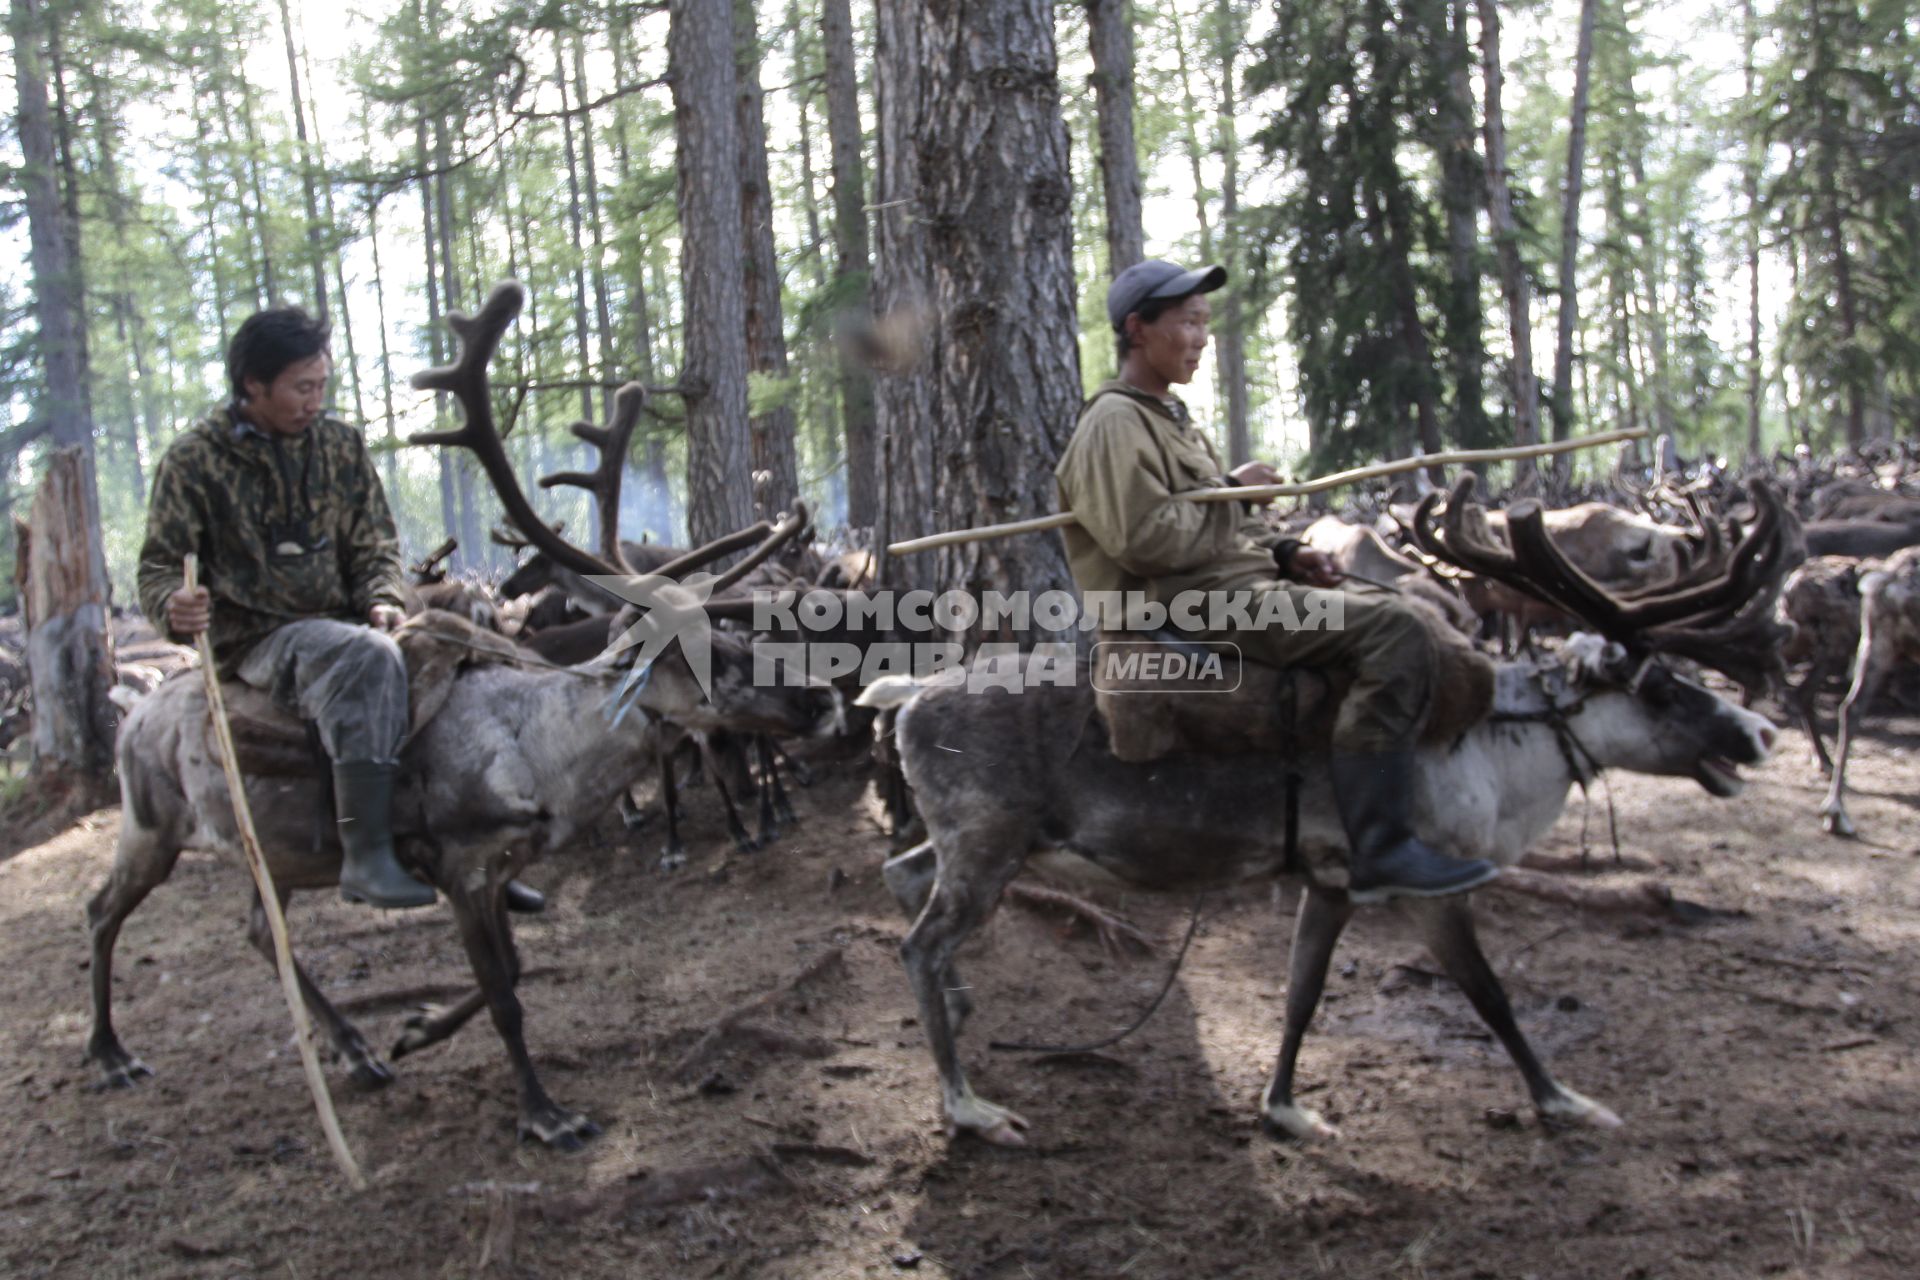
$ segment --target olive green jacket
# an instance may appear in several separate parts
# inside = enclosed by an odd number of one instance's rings
[[[1238,502],[1195,503],[1174,500],[1172,494],[1229,484],[1209,441],[1189,423],[1180,401],[1166,402],[1115,379],[1101,385],[1088,402],[1055,471],[1061,505],[1079,520],[1063,530],[1071,571],[1081,591],[1138,591],[1163,602],[1182,591],[1234,590],[1272,583],[1279,575],[1275,553],[1289,554],[1292,543]]]
[[[212,597],[210,634],[219,668],[230,675],[256,643],[285,622],[322,616],[364,622],[373,604],[401,605],[402,566],[397,531],[362,434],[338,419],[323,417],[298,438],[269,437],[220,408],[195,424],[171,443],[155,471],[138,571],[138,594],[142,611],[157,629],[166,631],[166,598],[182,584],[183,557],[198,553],[200,580]]]

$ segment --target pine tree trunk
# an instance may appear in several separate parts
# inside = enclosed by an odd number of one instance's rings
[[[1109,275],[1114,275],[1144,258],[1142,191],[1134,129],[1134,58],[1133,17],[1130,0],[1086,0],[1099,137],[1098,159],[1103,184]]]
[[[590,423],[595,421],[590,383],[597,372],[593,356],[588,315],[588,287],[583,263],[585,235],[581,181],[572,120],[569,110],[570,95],[565,65],[563,37],[556,29],[554,33],[554,80],[560,96],[563,147],[568,183],[568,220],[576,258],[573,272],[575,337],[581,380],[581,420]],[[597,515],[590,517],[590,523],[597,528]]]
[[[1444,4],[1446,28],[1443,32],[1447,70],[1446,93],[1440,104],[1437,122],[1442,203],[1445,210],[1449,252],[1449,284],[1446,302],[1446,329],[1453,367],[1458,441],[1467,448],[1486,447],[1494,443],[1485,408],[1485,372],[1484,319],[1478,214],[1484,203],[1484,169],[1476,137],[1471,76],[1472,55],[1467,30],[1467,4],[1462,0]]]
[[[584,180],[586,219],[591,241],[590,276],[594,300],[598,357],[593,366],[596,375],[604,380],[613,363],[612,325],[605,266],[605,251],[598,183],[596,146],[590,111],[580,115],[581,156]],[[575,98],[580,104],[591,100],[585,69],[584,42],[576,32],[572,42]]]
[[[1551,406],[1554,440],[1566,440],[1571,434],[1573,413],[1572,398],[1573,340],[1578,318],[1578,282],[1577,278],[1580,208],[1584,191],[1586,126],[1589,108],[1593,43],[1598,0],[1582,0],[1576,51],[1574,92],[1571,107],[1566,174],[1563,189],[1559,277],[1560,296]],[[1563,480],[1569,471],[1563,454],[1551,464],[1556,483]]]
[[[98,504],[92,476],[91,424],[85,392],[85,302],[79,267],[79,246],[72,241],[56,178],[57,155],[42,54],[50,17],[39,0],[12,0],[10,12],[18,106],[17,131],[23,164],[18,178],[27,208],[34,309],[38,327],[37,347],[45,379],[35,414],[47,420],[54,444],[79,447],[86,451],[86,502],[98,537]]]
[[[1226,411],[1229,466],[1238,466],[1252,459],[1245,354],[1247,312],[1240,299],[1245,288],[1238,201],[1238,142],[1236,134],[1236,65],[1243,21],[1233,0],[1220,0],[1218,11],[1219,39],[1217,58],[1221,76],[1221,101],[1217,121],[1217,142],[1223,162],[1220,222],[1221,248],[1234,287],[1220,298],[1215,322],[1217,371]]]
[[[929,228],[928,321],[926,417],[891,416],[882,400],[883,436],[923,430],[931,441],[930,516],[941,528],[993,524],[1050,512],[1056,503],[1052,470],[1071,430],[1081,400],[1072,263],[1072,210],[1066,131],[1062,116],[1049,0],[997,0],[966,7],[922,0],[898,6],[883,63],[883,155],[890,166],[902,144],[912,152],[912,180],[887,187],[883,199],[905,198],[915,225]],[[1072,589],[1061,540],[1049,534],[961,545],[936,552],[935,585],[969,591]],[[903,85],[898,61],[915,52],[919,73]]]
[[[323,319],[328,313],[323,230],[319,212],[313,156],[306,121],[306,105],[302,94],[298,54],[288,0],[278,0],[287,59],[291,105],[293,112],[307,226],[307,235],[315,314]]]
[[[107,628],[109,585],[104,564],[90,448],[76,446],[54,449],[31,511],[24,599],[27,657],[33,702],[31,739],[35,773],[67,779],[104,794],[112,770],[115,716],[107,694],[115,679],[111,643]],[[15,0],[16,15],[22,5],[33,0]]]
[[[679,376],[688,433],[688,516],[690,541],[699,545],[753,523],[751,436],[748,423],[747,358],[741,264],[743,258],[732,5],[708,0],[672,0],[667,54],[675,115],[678,204],[682,234],[681,275],[685,312],[685,348]]]
[[[1539,440],[1537,384],[1532,361],[1530,288],[1521,258],[1513,204],[1508,182],[1504,117],[1502,101],[1503,72],[1499,41],[1499,18],[1496,0],[1476,0],[1481,23],[1486,98],[1485,115],[1489,207],[1494,238],[1497,244],[1513,351],[1511,378],[1515,410],[1514,445],[1536,444]],[[1516,462],[1516,482],[1523,482],[1535,473],[1531,461]]]
[[[397,416],[393,393],[392,361],[388,333],[383,272],[379,253],[378,194],[369,193],[367,200],[369,246],[372,254],[373,283],[377,325],[379,336],[382,400],[385,425],[384,436],[389,446],[398,446]],[[400,509],[397,481],[397,447],[390,447],[382,452],[381,459],[384,485],[398,521]]]
[[[785,384],[788,368],[781,302],[781,282],[772,229],[773,208],[768,169],[758,34],[753,0],[735,0],[736,83],[735,100],[745,278],[745,335],[749,370]],[[799,493],[795,444],[795,414],[783,391],[782,403],[750,419],[755,508],[761,519],[792,509]]]
[[[1750,142],[1743,166],[1743,193],[1745,197],[1745,253],[1748,278],[1747,411],[1746,449],[1748,463],[1758,462],[1762,457],[1761,420],[1763,376],[1761,337],[1760,228],[1763,215],[1760,200],[1760,183],[1763,159],[1758,142]],[[1748,110],[1758,110],[1757,77],[1755,50],[1758,34],[1754,0],[1743,0],[1743,42],[1744,102]]]
[[[43,10],[55,96],[53,116],[57,144],[60,202],[70,257],[73,286],[81,311],[76,331],[78,367],[77,387],[81,413],[90,425],[93,421],[91,356],[85,311],[87,284],[82,245],[80,208],[81,182],[73,139],[72,114],[69,108],[64,85],[64,54],[61,27],[63,8],[58,5],[51,13]]]
[[[438,250],[433,178],[428,173],[427,123],[423,120],[416,125],[416,152],[422,208],[422,241],[425,257],[425,290],[429,312],[428,335],[430,357],[436,366],[443,361],[444,340],[441,319]],[[435,450],[443,534],[458,528],[453,467],[448,450]],[[439,392],[436,396],[436,419],[445,415],[447,396]]]
[[[849,0],[822,0],[821,18],[826,67],[828,128],[833,182],[836,296],[840,313],[855,315],[865,324],[870,309],[871,273],[865,171]],[[873,528],[878,519],[878,472],[875,439],[876,404],[874,378],[845,341],[839,344],[838,371],[845,438],[848,525],[857,528]]]

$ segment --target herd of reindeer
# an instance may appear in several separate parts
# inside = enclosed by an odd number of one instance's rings
[[[487,368],[524,295],[507,284],[473,317],[454,316],[459,358],[414,380],[456,400],[465,422],[415,443],[472,451],[511,522],[496,533],[523,557],[499,585],[447,577],[451,541],[411,567],[409,626],[458,649],[429,708],[416,704],[397,821],[404,859],[444,893],[477,981],[466,997],[409,1019],[388,1059],[425,1050],[486,1009],[505,1043],[518,1080],[520,1135],[570,1150],[598,1131],[593,1120],[548,1096],[525,1043],[516,986],[521,967],[501,887],[537,857],[563,851],[618,807],[630,826],[646,820],[632,789],[653,777],[668,829],[668,870],[681,853],[675,790],[700,772],[720,788],[733,839],[754,845],[734,801],[757,792],[762,842],[791,814],[781,774],[806,779],[781,739],[872,733],[895,821],[926,838],[886,863],[884,879],[911,923],[901,952],[939,1074],[948,1125],[993,1142],[1021,1142],[1027,1121],[971,1092],[954,1042],[973,1002],[952,967],[954,950],[984,920],[1031,855],[1047,867],[1088,862],[1144,890],[1190,891],[1285,876],[1302,884],[1280,1061],[1260,1108],[1273,1130],[1304,1141],[1332,1136],[1324,1119],[1292,1102],[1293,1064],[1350,905],[1337,870],[1343,839],[1316,763],[1230,755],[1127,765],[1109,750],[1086,687],[1028,689],[1029,698],[968,697],[952,677],[884,678],[878,688],[755,680],[753,593],[867,590],[885,579],[875,549],[818,540],[804,508],[694,550],[623,541],[616,523],[624,458],[643,405],[637,386],[616,396],[607,426],[575,428],[601,454],[598,468],[541,480],[590,489],[600,517],[591,550],[539,520],[509,461],[489,392]],[[1569,791],[1605,767],[1694,779],[1715,796],[1738,792],[1740,767],[1764,761],[1777,735],[1753,704],[1775,697],[1802,726],[1832,784],[1820,815],[1828,832],[1853,835],[1843,798],[1848,753],[1862,712],[1920,646],[1920,455],[1891,443],[1820,461],[1804,453],[1745,470],[1675,464],[1617,465],[1608,481],[1556,507],[1523,495],[1497,511],[1475,501],[1475,481],[1356,493],[1339,514],[1284,517],[1354,581],[1425,598],[1500,663],[1502,698],[1489,722],[1422,754],[1422,825],[1442,847],[1511,865],[1558,817]],[[163,645],[122,653],[121,827],[113,874],[89,905],[93,1022],[87,1053],[110,1085],[130,1085],[151,1071],[121,1045],[111,1022],[112,954],[121,925],[188,847],[240,853],[199,674],[164,668]],[[1558,1083],[1530,1049],[1474,936],[1470,898],[1399,902],[1390,913],[1424,941],[1513,1056],[1543,1121],[1617,1125],[1614,1112]],[[247,770],[247,790],[280,894],[331,886],[339,850],[313,817],[326,811],[324,764],[299,758],[302,729],[288,721],[281,763]],[[679,577],[743,552],[710,586],[711,674],[703,683],[677,646],[636,668],[634,649],[614,644],[636,613],[587,579],[598,575]],[[297,974],[307,1006],[358,1083],[379,1086],[392,1069],[304,973]],[[1268,795],[1282,766],[1304,778],[1297,816],[1248,815],[1231,796]],[[1842,690],[1837,745],[1830,756],[1816,724],[1818,698]],[[1143,820],[1155,797],[1177,794],[1190,815]],[[255,900],[249,937],[272,960],[263,907]],[[271,705],[241,700],[236,710],[273,730]]]

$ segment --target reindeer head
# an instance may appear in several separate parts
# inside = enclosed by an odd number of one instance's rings
[[[542,485],[568,484],[591,489],[599,500],[601,553],[597,555],[571,543],[538,518],[518,483],[494,417],[486,370],[502,335],[524,304],[524,291],[517,282],[499,284],[476,316],[450,315],[447,320],[461,342],[455,363],[414,375],[415,387],[452,393],[464,411],[465,421],[459,430],[416,434],[411,443],[466,447],[476,455],[518,533],[550,564],[584,575],[634,610],[612,632],[629,638],[600,659],[608,665],[628,667],[618,706],[638,705],[690,728],[777,732],[808,732],[828,713],[829,695],[820,689],[783,687],[757,681],[745,640],[715,631],[701,607],[781,549],[809,523],[802,503],[774,528],[763,522],[695,549],[639,576],[626,560],[617,535],[618,489],[628,444],[645,399],[635,383],[620,390],[607,428],[575,425],[574,433],[601,449],[601,463],[594,473],[569,473],[543,478]],[[720,576],[703,579],[660,604],[649,596],[654,584],[675,584],[701,566],[748,546],[754,549]]]
[[[1713,794],[1730,797],[1742,788],[1738,767],[1762,762],[1772,750],[1776,730],[1765,718],[1743,709],[1668,666],[1666,656],[1690,658],[1740,678],[1776,658],[1779,633],[1771,615],[1781,580],[1804,553],[1795,522],[1771,488],[1755,486],[1755,523],[1744,535],[1709,538],[1718,553],[1692,564],[1681,576],[1630,596],[1601,587],[1569,561],[1548,535],[1537,503],[1523,501],[1507,513],[1511,549],[1491,536],[1483,509],[1472,503],[1473,477],[1467,474],[1448,495],[1444,519],[1436,520],[1437,494],[1423,501],[1414,521],[1415,537],[1428,553],[1562,609],[1594,630],[1570,640],[1551,669],[1537,671],[1546,710],[1566,720],[1576,710],[1603,706],[1606,714],[1583,716],[1579,735],[1598,735],[1588,746],[1597,765],[1617,765],[1650,774],[1692,777]]]

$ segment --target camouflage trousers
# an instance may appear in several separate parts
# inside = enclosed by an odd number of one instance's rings
[[[396,763],[409,727],[407,671],[399,647],[391,637],[368,626],[331,619],[304,619],[277,627],[247,653],[236,674],[245,683],[268,694],[282,710],[315,724],[328,757],[335,763],[368,762]]]
[[[1270,586],[1254,588],[1252,611],[1257,618],[1262,594],[1279,591],[1292,597],[1296,617],[1315,617],[1307,596],[1338,595],[1340,608],[1326,626],[1295,629],[1273,625],[1262,630],[1226,629],[1207,633],[1204,639],[1236,643],[1246,659],[1277,667],[1321,668],[1347,675],[1352,681],[1336,715],[1332,746],[1338,752],[1371,754],[1413,747],[1429,713],[1435,664],[1434,642],[1424,621],[1394,595],[1380,592],[1309,588],[1278,580]]]

